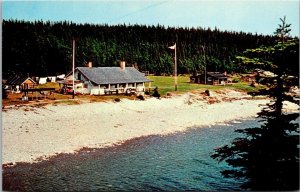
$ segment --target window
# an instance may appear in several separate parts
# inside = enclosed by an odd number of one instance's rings
[[[128,83],[128,87],[134,87],[134,83]]]
[[[78,73],[78,80],[81,80],[81,75],[82,74]]]
[[[120,84],[119,83],[119,88],[125,88],[126,86],[126,84],[124,83]]]
[[[137,87],[143,87],[143,83],[137,83]]]

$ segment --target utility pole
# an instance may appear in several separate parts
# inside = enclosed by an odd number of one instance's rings
[[[203,50],[204,57],[204,61],[205,69],[204,68],[205,72],[204,76],[205,74],[205,84],[207,84],[207,73],[206,69],[207,71],[206,66],[206,59],[205,50],[205,46],[201,46]]]
[[[177,50],[176,46],[176,42],[175,44],[175,91],[177,91],[177,53],[176,48]]]
[[[74,100],[75,92],[75,85],[74,81],[75,75],[74,70],[75,72],[75,41],[73,38],[73,42],[72,55],[72,66],[73,80],[72,82],[73,86],[72,97]]]

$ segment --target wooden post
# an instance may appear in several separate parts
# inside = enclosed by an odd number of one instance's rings
[[[177,50],[176,52],[177,47],[176,46],[176,42],[175,44],[175,91],[177,91]]]
[[[205,72],[204,75],[205,81],[204,81],[206,85],[207,83],[207,71],[206,67],[207,69],[206,63],[206,59],[205,50],[205,46],[201,46],[203,50],[204,60],[205,70],[204,68]]]
[[[74,84],[75,72],[74,74],[75,68],[75,41],[73,38],[73,47],[72,51],[73,49],[72,58],[72,66],[73,80],[72,82],[73,86],[73,90],[72,97],[74,100],[75,90],[75,84],[74,86],[75,82]]]

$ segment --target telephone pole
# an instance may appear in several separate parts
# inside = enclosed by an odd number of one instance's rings
[[[205,69],[204,67],[205,72],[204,76],[205,74],[205,84],[207,84],[207,76],[206,78],[207,74],[207,73],[206,69],[207,71],[206,66],[206,59],[205,50],[205,46],[201,46],[203,50],[204,60],[204,65]]]
[[[176,46],[176,42],[175,45],[175,70],[174,68],[175,72],[175,91],[177,91],[177,55]]]
[[[74,81],[75,77],[75,72],[74,74],[75,70],[75,41],[73,38],[73,42],[72,45],[73,43],[72,52],[72,69],[73,77],[72,82],[73,86],[72,97],[74,100],[75,92],[75,81],[74,83],[75,79]]]

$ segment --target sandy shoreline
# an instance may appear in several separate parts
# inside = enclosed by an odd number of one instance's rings
[[[40,158],[44,158],[59,153],[71,153],[83,147],[104,147],[119,143],[138,137],[156,134],[167,134],[185,130],[190,127],[199,126],[207,126],[238,119],[244,119],[255,116],[261,109],[260,105],[265,104],[268,100],[248,100],[249,96],[245,94],[233,91],[223,93],[212,93],[211,100],[222,101],[212,104],[208,104],[209,100],[201,95],[189,93],[162,99],[150,98],[145,101],[131,100],[124,99],[117,103],[110,102],[90,103],[85,103],[78,105],[60,105],[56,106],[48,105],[40,108],[27,106],[16,109],[12,109],[2,112],[2,164],[20,162],[33,162]]]

